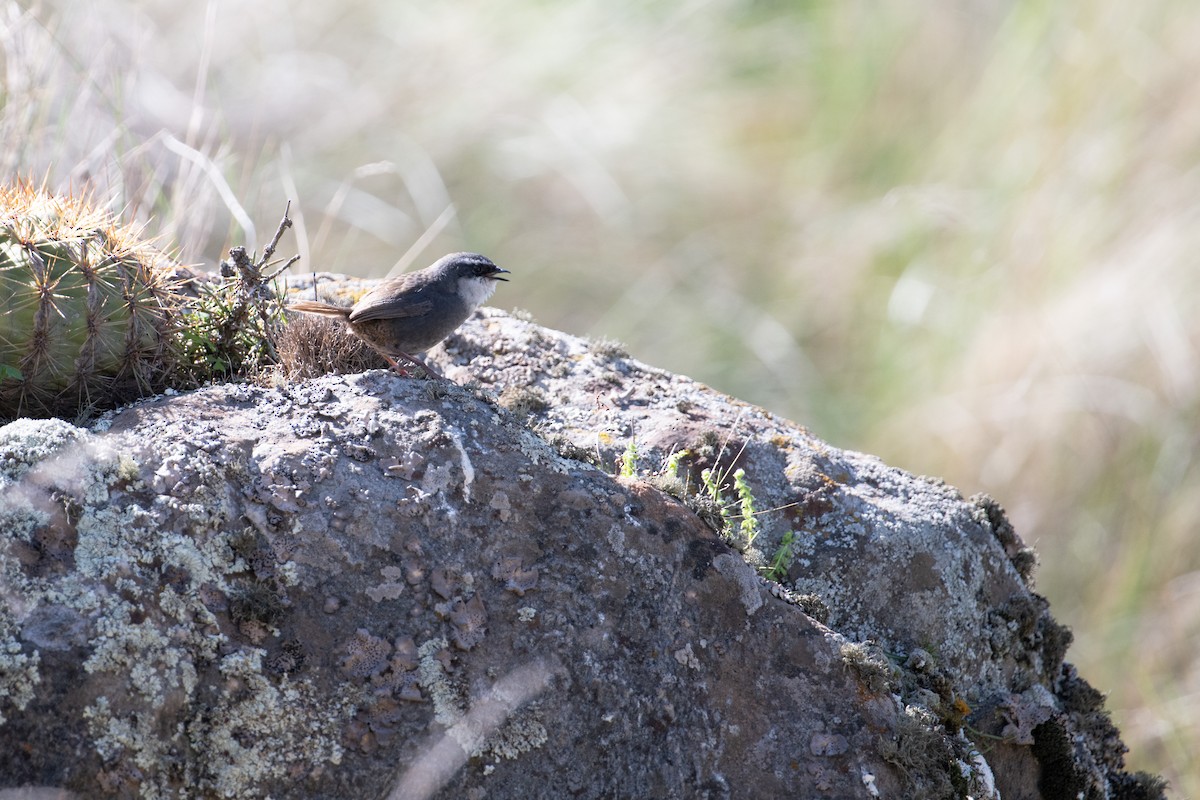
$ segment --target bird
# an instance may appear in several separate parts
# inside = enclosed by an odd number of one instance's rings
[[[297,301],[286,305],[289,310],[329,317],[342,321],[352,332],[378,352],[398,371],[403,371],[397,360],[401,358],[422,368],[430,376],[442,379],[442,374],[416,356],[443,340],[469,317],[474,310],[491,297],[500,281],[508,281],[502,275],[510,273],[479,253],[460,252],[446,255],[427,268],[386,279],[349,307],[313,301]]]

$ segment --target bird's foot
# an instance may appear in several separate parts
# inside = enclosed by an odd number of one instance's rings
[[[409,362],[411,365],[419,367],[425,372],[427,377],[442,380],[446,380],[445,376],[422,360],[406,353],[398,352],[397,355]],[[403,366],[397,360],[386,354],[382,354],[396,372],[404,376],[411,376],[412,373],[409,367]]]

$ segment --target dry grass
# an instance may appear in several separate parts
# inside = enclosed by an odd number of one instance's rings
[[[0,0],[3,59],[0,169],[65,184],[91,182],[198,261],[215,262],[249,220],[272,221],[290,196],[308,268],[381,276],[432,226],[420,263],[457,248],[485,251],[516,274],[495,302],[527,307],[545,324],[622,339],[637,358],[690,374],[800,420],[834,443],[879,453],[893,463],[999,497],[1042,558],[1039,586],[1078,635],[1070,658],[1104,691],[1131,748],[1131,766],[1165,772],[1181,796],[1200,797],[1191,755],[1200,751],[1200,514],[1200,263],[1200,8],[1183,0],[1043,2],[916,0],[791,4],[728,0],[676,3],[316,3],[48,2],[30,11]]]

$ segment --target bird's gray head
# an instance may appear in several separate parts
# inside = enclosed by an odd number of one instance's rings
[[[434,265],[438,272],[454,276],[459,294],[471,309],[480,305],[492,296],[496,287],[496,281],[507,281],[501,275],[510,272],[501,268],[484,256],[476,253],[455,253],[446,256]]]

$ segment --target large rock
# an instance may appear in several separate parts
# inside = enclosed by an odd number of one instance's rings
[[[60,787],[85,796],[150,797],[996,797],[1155,797],[1156,782],[1122,772],[1122,746],[1097,694],[1062,661],[1070,639],[1025,582],[1032,560],[996,505],[825,444],[790,422],[626,358],[612,345],[593,345],[487,309],[432,358],[467,389],[374,371],[267,389],[225,385],[140,403],[83,430],[59,421],[20,421],[1,429],[0,787]],[[727,479],[740,467],[759,513],[757,537],[734,548],[713,529],[722,511],[698,486],[703,469]],[[684,450],[677,479],[662,474],[667,456]],[[783,586],[759,575],[772,565]],[[627,477],[613,477],[623,452]],[[730,478],[722,499],[738,496]]]

